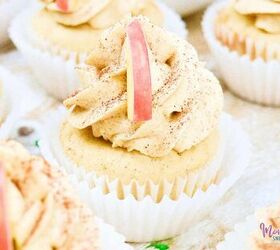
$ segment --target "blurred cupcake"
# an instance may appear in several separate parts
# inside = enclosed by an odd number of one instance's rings
[[[236,250],[234,249],[243,250],[280,250],[280,203],[273,206],[264,208],[257,211],[255,215],[249,216],[245,222],[240,224],[236,226],[234,232],[228,233],[225,237],[225,241],[221,243],[217,246],[217,250]]]
[[[24,78],[26,77],[16,76],[4,67],[0,66],[0,139],[9,139],[13,133],[17,123],[23,116],[35,108],[40,103],[46,98],[44,94],[39,91],[35,94],[29,85],[29,82]]]
[[[8,106],[7,96],[5,95],[4,86],[2,82],[0,80],[0,124],[2,124],[4,122],[8,112],[9,107],[8,109],[9,104]]]
[[[82,62],[90,51],[96,47],[99,39],[103,31],[117,22],[126,16],[133,16],[142,15],[146,16],[154,23],[160,25],[164,25],[172,31],[186,37],[185,25],[177,14],[164,5],[155,3],[155,0],[144,0],[146,1],[132,0],[126,1],[122,0],[104,1],[82,0],[67,0],[47,1],[42,1],[44,7],[36,7],[27,10],[19,15],[11,27],[11,37],[17,47],[24,55],[34,72],[40,84],[52,95],[61,100],[65,99],[68,96],[75,90],[79,89],[79,82],[74,68],[76,64]]]
[[[10,74],[6,69],[0,67],[0,139],[7,139],[12,129],[14,124],[22,112],[22,105],[21,101],[22,97],[18,99],[18,96],[23,94],[20,92],[20,88],[17,88],[17,82],[16,84],[17,79]]]
[[[207,11],[203,22],[203,26],[205,37],[216,59],[222,75],[226,83],[231,90],[238,95],[248,100],[262,104],[276,106],[280,106],[280,35],[280,2],[275,0],[234,0],[215,4]]]
[[[17,15],[20,10],[28,4],[28,0],[0,0],[0,47],[3,46],[8,43],[9,39],[8,32],[8,28],[13,18]]]
[[[94,211],[126,236],[128,241],[141,242],[170,238],[181,233],[197,219],[204,215],[227,190],[238,177],[246,164],[248,145],[246,138],[237,125],[226,115],[222,117],[223,93],[218,81],[199,61],[194,48],[185,40],[156,26],[143,17],[124,20],[104,32],[98,44],[87,59],[85,64],[77,67],[84,88],[63,102],[70,113],[65,121],[64,109],[55,113],[46,124],[47,137],[51,139],[51,153],[42,152],[51,159],[53,154],[60,164],[70,173],[74,174],[73,180],[80,190],[81,195],[89,202]],[[241,162],[231,161],[232,157],[227,155],[231,144],[237,142],[225,131],[236,131],[235,137],[242,141]],[[223,162],[225,156],[228,162]]]
[[[12,141],[0,142],[0,157],[1,161],[0,170],[1,185],[0,192],[0,210],[1,246],[7,250],[12,241],[14,249],[66,249],[100,250],[117,249],[121,250],[128,249],[133,249],[124,243],[123,237],[114,232],[112,228],[106,225],[99,219],[95,217],[92,213],[74,194],[66,178],[61,173],[49,166],[45,160],[39,157],[30,155],[19,143]]]

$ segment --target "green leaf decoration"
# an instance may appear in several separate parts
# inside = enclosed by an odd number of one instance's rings
[[[168,244],[159,242],[155,242],[150,244],[146,247],[146,249],[151,248],[153,248],[159,250],[169,250],[170,248]]]
[[[39,144],[40,140],[39,139],[34,141],[34,146],[38,148],[41,146]]]

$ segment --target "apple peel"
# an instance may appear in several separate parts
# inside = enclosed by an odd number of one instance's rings
[[[67,12],[68,10],[68,0],[56,0],[56,4],[59,9],[64,12]]]
[[[7,212],[5,198],[5,175],[3,167],[1,163],[0,164],[0,250],[12,250],[12,245],[10,232],[8,224]]]
[[[127,27],[126,31],[128,40],[127,53],[127,88],[128,102],[127,100],[128,119],[137,122],[151,120],[152,118],[152,86],[150,64],[149,59],[149,55],[147,43],[140,22],[134,19]]]

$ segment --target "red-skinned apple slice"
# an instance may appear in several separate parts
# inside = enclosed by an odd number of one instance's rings
[[[128,45],[127,58],[127,79],[128,107],[128,119],[138,122],[139,121],[146,121],[152,119],[152,91],[151,74],[150,67],[148,50],[147,45],[143,31],[140,23],[136,19],[128,25],[127,30]]]
[[[5,200],[5,176],[3,167],[1,163],[0,164],[0,250],[12,250],[12,246],[10,234],[7,217],[6,203]]]
[[[68,10],[68,0],[56,0],[56,4],[59,9],[64,12],[67,12]]]

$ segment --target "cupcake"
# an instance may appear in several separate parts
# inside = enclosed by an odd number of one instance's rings
[[[0,124],[2,124],[4,122],[8,112],[7,97],[5,94],[4,87],[3,83],[0,80]]]
[[[226,115],[222,115],[223,101],[223,93],[218,81],[199,61],[194,48],[185,40],[156,26],[143,17],[125,19],[104,32],[98,44],[83,64],[77,68],[83,88],[64,101],[68,114],[66,118],[64,108],[49,117],[44,130],[48,132],[45,139],[50,138],[50,152],[46,145],[43,154],[51,160],[58,161],[73,177],[73,181],[86,201],[88,201],[93,210],[107,222],[112,224],[132,242],[143,242],[170,238],[181,233],[197,219],[204,215],[226,191],[240,175],[246,164],[248,149],[248,143],[246,137],[235,122]],[[236,138],[241,141],[241,160],[238,164],[232,156],[226,156],[231,143],[235,143]],[[234,136],[226,131],[237,131]]]
[[[126,16],[132,16],[143,15],[148,17],[153,23],[166,26],[172,31],[186,37],[185,25],[177,14],[164,5],[158,3],[153,0],[147,0],[143,1],[135,0],[126,1],[122,0],[106,1],[79,0],[57,1],[46,1],[42,1],[42,6],[30,8],[19,15],[13,24],[10,31],[11,38],[22,53],[31,67],[40,84],[45,88],[48,93],[61,100],[69,96],[72,92],[80,87],[77,75],[74,69],[75,65],[82,62],[91,51],[96,47],[102,32]]]
[[[242,97],[253,102],[267,105],[276,106],[280,106],[280,78],[279,74],[280,68],[280,2],[275,0],[237,0],[218,3],[209,8],[204,18],[203,26],[205,37],[217,61],[218,66],[225,81],[228,86],[233,92]]]
[[[23,109],[21,103],[18,98],[22,93],[18,93],[21,91],[14,90],[18,87],[17,83],[17,79],[10,74],[5,68],[0,67],[0,139],[7,139],[12,129],[13,125],[18,119],[18,118],[22,113]]]
[[[7,44],[9,40],[8,32],[8,28],[13,18],[17,15],[20,10],[28,4],[28,0],[0,0],[0,47],[1,47]]]
[[[280,205],[279,203],[273,206],[264,208],[259,210],[253,215],[249,216],[245,222],[240,224],[235,227],[235,231],[227,234],[224,241],[217,246],[217,250],[229,250],[233,249],[246,250],[280,250]]]
[[[40,103],[46,98],[44,94],[40,91],[34,92],[28,81],[25,77],[19,76],[14,75],[8,70],[4,67],[0,66],[0,140],[7,139],[11,138],[17,124],[27,113],[32,111]]]
[[[94,249],[99,250],[118,249],[122,250],[131,248],[123,242],[123,237],[113,231],[113,229],[94,216],[90,210],[74,195],[73,191],[64,175],[50,166],[45,160],[40,157],[30,155],[19,143],[12,141],[0,142],[0,157],[1,161],[0,174],[1,181],[0,196],[0,210],[1,246],[7,246],[2,249],[11,249],[12,244],[14,249],[63,249],[67,250],[71,249],[75,250],[82,249]]]

